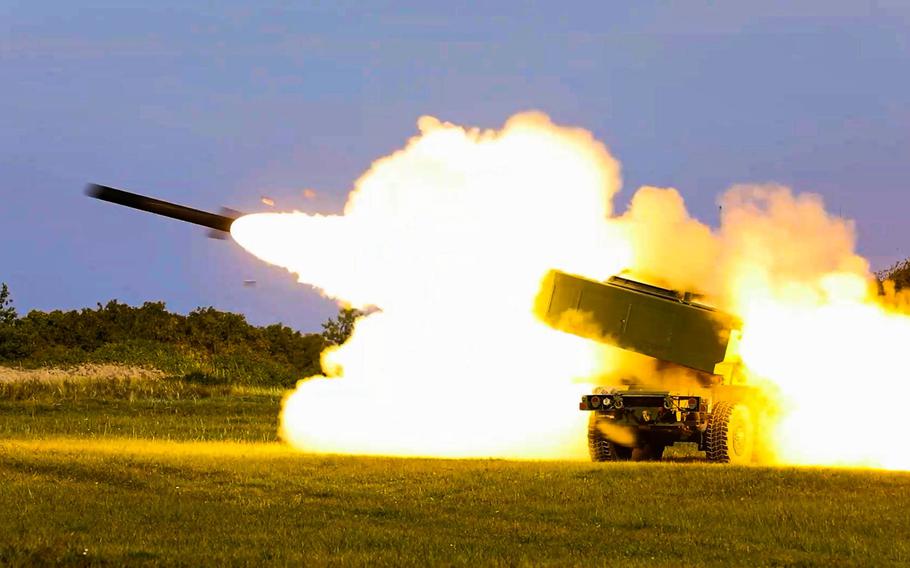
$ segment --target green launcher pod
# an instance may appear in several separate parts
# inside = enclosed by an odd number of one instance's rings
[[[544,279],[537,301],[536,309],[540,317],[554,328],[714,375],[716,365],[724,360],[733,330],[737,327],[735,318],[711,307],[698,303],[694,294],[685,294],[616,276],[605,282],[599,282],[552,270]]]

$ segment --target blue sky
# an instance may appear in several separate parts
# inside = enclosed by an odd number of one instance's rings
[[[704,2],[312,2],[0,2],[0,281],[8,282],[19,310],[87,307],[113,298],[132,303],[159,299],[182,313],[202,304],[240,312],[256,323],[283,322],[303,330],[315,330],[336,308],[282,270],[265,266],[230,242],[206,239],[202,229],[106,205],[82,196],[85,182],[99,182],[214,211],[223,205],[250,212],[264,209],[258,198],[268,194],[282,207],[337,213],[352,183],[373,160],[403,145],[422,113],[473,126],[496,127],[517,110],[540,109],[558,122],[590,128],[621,159],[625,182],[619,208],[641,184],[677,186],[697,218],[716,223],[716,197],[734,182],[775,182],[824,195],[830,210],[857,220],[860,250],[879,269],[910,253],[910,5],[906,1]],[[303,201],[302,188],[318,189],[318,199]]]

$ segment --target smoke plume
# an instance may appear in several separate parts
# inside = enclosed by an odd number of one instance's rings
[[[586,416],[577,410],[578,395],[600,384],[633,375],[678,381],[685,378],[664,377],[653,361],[550,329],[532,316],[533,299],[543,276],[552,268],[600,280],[625,270],[638,278],[677,289],[696,291],[743,319],[741,354],[749,379],[758,385],[770,385],[778,420],[766,428],[778,459],[790,463],[853,464],[910,468],[910,450],[896,435],[902,430],[898,412],[878,412],[874,431],[856,418],[866,393],[903,400],[909,392],[901,377],[900,348],[910,337],[910,320],[896,309],[904,302],[892,293],[887,307],[877,293],[866,261],[856,254],[853,223],[826,213],[821,198],[776,186],[735,186],[723,196],[721,226],[713,229],[690,216],[678,191],[645,186],[636,192],[626,213],[613,215],[611,200],[620,187],[619,164],[588,131],[555,125],[541,113],[516,114],[498,131],[468,129],[425,116],[418,123],[420,132],[399,151],[378,161],[355,183],[342,216],[320,216],[296,212],[249,215],[233,223],[232,234],[240,244],[267,262],[282,266],[345,305],[377,308],[357,321],[351,340],[323,354],[328,377],[305,378],[285,402],[281,431],[290,442],[307,451],[407,455],[559,458],[584,456]]]

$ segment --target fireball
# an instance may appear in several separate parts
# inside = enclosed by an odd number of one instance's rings
[[[400,150],[375,162],[355,183],[342,214],[325,216],[297,212],[252,214],[234,221],[231,234],[244,247],[263,260],[283,267],[344,305],[372,308],[357,323],[349,341],[322,354],[327,376],[303,378],[283,406],[282,434],[294,447],[313,452],[455,457],[580,458],[585,454],[585,416],[577,410],[577,398],[607,376],[622,376],[630,359],[610,348],[550,329],[532,315],[534,297],[546,272],[554,268],[598,280],[625,270],[676,289],[699,291],[743,320],[740,354],[746,375],[757,385],[767,385],[777,402],[777,421],[766,426],[777,459],[784,463],[910,468],[910,447],[903,441],[900,405],[910,394],[899,359],[910,336],[910,318],[898,311],[907,299],[881,300],[866,261],[856,254],[853,223],[827,214],[819,197],[775,186],[735,186],[722,198],[722,225],[714,229],[690,217],[676,189],[640,188],[624,215],[615,216],[610,202],[620,187],[619,162],[587,131],[555,125],[539,112],[515,115],[499,131],[470,129],[423,116],[419,133]]]

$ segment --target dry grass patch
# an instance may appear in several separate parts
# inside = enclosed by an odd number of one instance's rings
[[[169,376],[162,371],[135,366],[108,364],[83,364],[67,368],[47,368],[27,369],[7,367],[0,367],[0,400],[13,401],[38,400],[55,402],[105,398],[123,400],[200,398],[229,393],[231,389],[228,385],[201,384],[184,377]]]
[[[31,369],[0,366],[0,383],[26,383],[30,382],[51,383],[69,381],[96,381],[132,379],[149,380],[164,379],[164,373],[158,370],[132,366],[109,364],[82,364],[77,366],[66,368],[43,368]]]

